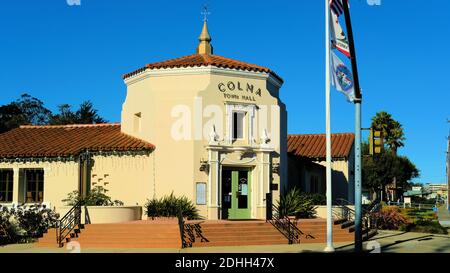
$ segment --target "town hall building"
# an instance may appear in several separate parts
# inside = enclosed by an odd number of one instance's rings
[[[85,194],[95,186],[102,186],[113,199],[121,200],[125,206],[143,206],[148,199],[157,198],[173,193],[178,196],[186,196],[196,205],[204,219],[265,219],[267,201],[266,194],[272,193],[274,203],[279,199],[280,193],[287,185],[287,117],[286,106],[280,99],[279,93],[284,81],[275,72],[267,68],[215,55],[207,25],[205,20],[199,40],[199,44],[195,54],[155,63],[148,64],[137,70],[123,76],[128,91],[122,107],[121,122],[116,124],[73,125],[59,126],[23,126],[0,135],[0,202],[4,204],[35,203],[44,203],[58,210],[66,205],[63,201],[71,191],[78,191]]]

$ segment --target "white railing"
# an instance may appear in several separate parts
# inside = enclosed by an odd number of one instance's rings
[[[412,208],[423,209],[427,209],[431,210],[435,208],[437,206],[433,204],[409,203],[399,202],[393,202],[389,201],[388,200],[387,205],[392,206],[396,206],[404,208]]]

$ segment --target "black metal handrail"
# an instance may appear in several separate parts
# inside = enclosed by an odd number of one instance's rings
[[[298,228],[296,220],[292,221],[290,217],[282,215],[278,210],[276,206],[272,204],[271,212],[266,214],[266,221],[270,223],[285,236],[288,240],[288,244],[294,244],[300,243],[300,237],[305,234]]]
[[[89,212],[86,205],[84,206],[85,210],[85,224],[91,224],[91,220],[90,217]]]
[[[377,220],[374,215],[381,207],[379,202],[375,201],[370,205],[368,209],[362,208],[362,227],[366,234],[368,239],[369,232],[372,230],[377,230]],[[348,206],[353,204],[347,200],[340,198],[336,200],[338,204],[341,208],[345,210],[343,214],[346,221],[354,222],[356,215],[355,210]]]
[[[178,217],[178,222],[180,234],[181,242],[181,248],[183,248],[187,247],[187,242],[186,238],[184,225],[184,221],[182,213],[182,211],[180,210],[177,217]]]
[[[74,205],[66,214],[66,215],[59,220],[56,229],[57,242],[60,247],[63,247],[63,240],[65,240],[75,228],[80,226],[81,222],[81,212],[82,202],[80,201]]]
[[[191,247],[196,240],[196,238],[200,238],[201,243],[202,242],[209,242],[209,241],[203,234],[202,228],[200,224],[198,223],[185,223],[183,216],[181,210],[178,215],[178,220],[180,232],[180,235],[182,243],[182,248]]]

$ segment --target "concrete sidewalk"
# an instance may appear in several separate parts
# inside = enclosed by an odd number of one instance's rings
[[[367,242],[364,242],[363,249],[368,251],[373,249],[379,245],[379,253],[450,253],[450,236],[444,235],[437,235],[422,233],[403,232],[393,231],[380,231],[379,234]],[[258,246],[220,247],[208,247],[180,249],[84,249],[80,246],[81,253],[309,253],[313,252],[318,253],[322,252],[326,244],[297,244],[295,245],[280,245]],[[70,250],[63,248],[38,248],[32,244],[22,244],[20,245],[11,245],[0,247],[0,253],[70,253]],[[353,252],[354,246],[352,242],[347,243],[335,243],[336,252]]]
[[[441,225],[445,227],[450,227],[450,211],[445,207],[447,206],[440,206],[437,213],[438,219]]]

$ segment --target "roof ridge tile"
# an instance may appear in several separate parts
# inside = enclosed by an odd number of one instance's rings
[[[217,55],[197,54],[193,54],[185,56],[171,59],[164,61],[157,62],[146,64],[145,66],[134,71],[123,75],[124,79],[137,75],[147,70],[169,68],[191,67],[198,66],[215,66],[221,68],[227,68],[240,70],[247,71],[262,72],[272,74],[276,78],[282,82],[283,82],[282,78],[269,68],[225,57]]]
[[[115,126],[119,126],[122,124],[118,123],[103,123],[101,124],[77,124],[57,125],[22,125],[18,128],[21,129],[43,129],[70,128],[74,128],[93,127],[98,127]]]

